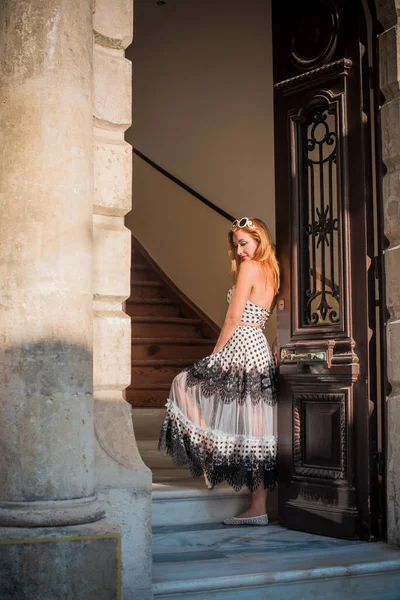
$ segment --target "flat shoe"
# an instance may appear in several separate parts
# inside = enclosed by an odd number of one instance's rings
[[[205,472],[204,474],[204,478],[207,488],[211,490],[212,488],[213,490],[214,486],[209,480]]]
[[[223,523],[225,525],[235,525],[233,526],[242,525],[247,525],[264,526],[268,525],[268,515],[266,514],[261,516],[242,518],[232,517],[224,520]]]

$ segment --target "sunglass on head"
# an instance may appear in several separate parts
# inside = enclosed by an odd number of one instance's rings
[[[239,220],[237,219],[232,223],[231,228],[232,229],[235,227],[243,228],[245,227],[252,228],[256,229],[256,227],[252,222],[251,220],[246,217],[244,217]]]

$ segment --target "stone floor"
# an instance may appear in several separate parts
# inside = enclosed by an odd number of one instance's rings
[[[227,527],[220,524],[223,517],[237,514],[249,503],[248,492],[244,489],[238,494],[226,485],[216,486],[212,491],[207,489],[202,479],[193,479],[186,468],[177,469],[173,467],[170,457],[157,452],[157,441],[154,436],[154,424],[143,421],[142,435],[138,441],[142,457],[153,473],[153,591],[155,600],[392,600],[400,600],[400,549],[380,542],[371,543],[323,537],[284,529],[273,522],[267,527]],[[277,490],[268,498],[268,512],[273,519],[277,519]]]
[[[265,598],[272,599],[295,599],[321,598],[332,600],[357,599],[400,600],[400,549],[383,543],[372,543],[334,539],[284,529],[276,524],[271,524],[267,527],[227,527],[220,524],[203,524],[168,527],[156,527],[153,532],[154,588],[155,598],[171,598],[238,599],[249,600]]]

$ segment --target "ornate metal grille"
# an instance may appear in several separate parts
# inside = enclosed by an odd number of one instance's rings
[[[313,109],[301,127],[302,177],[303,191],[300,212],[300,258],[301,265],[300,272],[301,278],[300,285],[301,307],[300,326],[319,326],[339,324],[340,320],[339,295],[339,233],[336,158],[336,121],[334,111],[324,107],[318,107]]]

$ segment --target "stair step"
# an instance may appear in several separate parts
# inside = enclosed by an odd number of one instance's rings
[[[152,407],[157,406],[161,407],[165,406],[170,390],[170,384],[159,383],[155,384],[152,383],[148,384],[131,384],[126,390],[126,400],[134,406],[141,406]]]
[[[132,250],[131,261],[131,265],[135,264],[136,265],[140,264],[145,265],[147,269],[149,267],[148,263],[141,253],[135,249],[134,245],[133,244]]]
[[[201,319],[195,319],[176,317],[138,316],[140,317],[131,317],[132,327],[132,337],[152,337],[156,336],[169,338],[173,336],[176,338],[192,338],[201,336]]]
[[[192,364],[192,361],[185,359],[140,359],[132,361],[132,365],[139,367],[175,367],[183,369],[186,366]]]
[[[155,439],[158,438],[165,414],[165,406],[161,408],[142,408],[132,407],[132,418],[134,426],[135,435],[138,445],[143,441],[147,442],[152,440],[153,444]]]
[[[133,270],[140,271],[147,271],[151,270],[149,266],[146,262],[136,262],[136,259],[131,261],[131,271],[135,271]]]
[[[210,491],[206,486],[203,478],[193,478],[182,469],[172,469],[169,473],[168,469],[158,469],[153,469],[152,510],[152,519],[153,527],[160,526],[191,525],[201,523],[218,523],[228,515],[236,514],[247,506],[249,502],[250,494],[246,488],[237,493],[226,483],[220,484]],[[181,477],[177,479],[176,470],[180,476],[182,472]]]
[[[148,265],[141,263],[131,263],[131,279],[132,285],[135,285],[137,279],[141,281],[160,281],[158,276]]]
[[[147,297],[154,297],[162,299],[165,298],[169,298],[168,293],[163,283],[158,281],[154,281],[136,280],[131,286],[131,299],[135,298],[139,298],[143,299]]]
[[[287,530],[274,523],[265,528],[257,527],[234,528],[217,524],[208,525],[173,527],[155,527],[153,531],[153,591],[155,599],[182,600],[267,600],[293,600],[315,598],[330,600],[395,600],[399,599],[400,579],[400,549],[386,544],[341,540]]]
[[[130,298],[126,303],[126,311],[129,316],[164,316],[179,317],[179,306],[174,300],[167,298],[160,298],[149,297],[145,298]]]
[[[139,383],[166,383],[171,384],[174,377],[186,367],[193,363],[191,360],[183,359],[178,359],[174,360],[132,360],[132,368],[131,372],[132,376],[132,384]]]
[[[177,358],[186,359],[193,361],[198,360],[210,354],[213,350],[217,341],[201,338],[197,338],[191,339],[187,338],[183,339],[169,338],[144,338],[134,337],[132,340],[132,359],[158,358],[163,359]]]
[[[154,432],[154,439],[156,435],[157,439],[139,440],[137,442],[138,448],[142,459],[146,466],[153,471],[158,471],[159,473],[157,480],[159,482],[174,479],[182,479],[182,477],[190,478],[190,473],[187,467],[183,466],[179,467],[175,467],[172,458],[164,452],[158,452],[158,439],[161,429],[162,422],[157,432]]]

